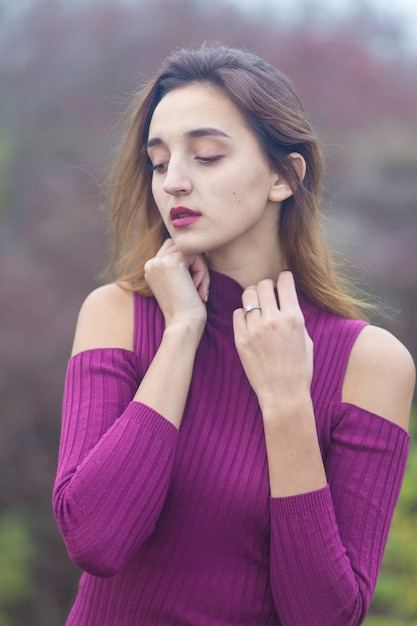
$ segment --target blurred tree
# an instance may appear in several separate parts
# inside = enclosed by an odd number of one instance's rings
[[[416,159],[417,109],[416,58],[405,57],[389,32],[392,26],[369,11],[358,14],[320,24],[322,12],[289,26],[274,12],[245,14],[224,1],[140,0],[134,3],[120,0],[35,0],[17,3],[0,0],[0,290],[3,296],[0,311],[0,412],[2,416],[0,444],[0,505],[3,539],[10,548],[3,558],[20,573],[8,607],[1,606],[3,626],[56,626],[63,623],[75,592],[79,572],[69,562],[51,512],[50,500],[58,448],[63,378],[80,302],[98,282],[105,255],[105,213],[98,208],[106,199],[100,188],[112,149],[118,137],[117,115],[130,95],[174,47],[218,40],[253,50],[289,74],[300,91],[323,140],[328,165],[325,200],[334,223],[329,229],[339,252],[342,247],[366,270],[351,269],[363,283],[401,312],[390,321],[383,320],[417,354],[415,326],[416,299],[417,168]],[[415,510],[402,508],[387,550],[387,571],[375,600],[375,611],[406,617],[416,610],[408,595],[407,580],[416,582],[411,531]],[[400,571],[404,586],[389,596],[392,572]],[[415,504],[417,496],[407,477],[403,495]],[[402,614],[396,605],[398,598],[405,604]],[[24,507],[24,521],[14,514]]]

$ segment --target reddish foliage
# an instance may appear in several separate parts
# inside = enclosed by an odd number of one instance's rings
[[[17,623],[48,626],[62,622],[69,602],[68,589],[75,579],[68,569],[50,511],[50,492],[54,474],[58,443],[61,396],[66,361],[81,300],[95,284],[105,256],[105,218],[98,208],[102,201],[96,181],[101,179],[118,132],[113,129],[121,101],[156,68],[162,58],[174,47],[216,40],[249,48],[288,73],[299,90],[322,135],[328,159],[327,198],[342,191],[332,202],[334,215],[339,219],[339,237],[355,249],[355,255],[366,266],[371,290],[393,303],[402,313],[390,325],[417,355],[415,328],[416,283],[417,165],[414,140],[417,130],[417,86],[413,59],[382,57],[368,41],[375,42],[375,24],[370,13],[362,23],[359,37],[355,20],[321,30],[313,24],[290,29],[271,16],[247,16],[221,2],[203,3],[186,0],[144,0],[138,3],[109,2],[71,3],[61,0],[40,0],[18,18],[3,22],[0,51],[0,191],[3,197],[0,236],[0,287],[2,294],[0,349],[3,366],[1,380],[2,436],[0,440],[0,507],[23,506],[34,520],[39,551],[38,592],[27,614],[20,613]],[[1,162],[7,164],[1,178]]]

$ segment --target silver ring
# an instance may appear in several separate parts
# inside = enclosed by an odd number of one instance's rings
[[[247,314],[253,310],[261,310],[261,306],[258,304],[250,304],[244,307],[244,312],[245,318]]]

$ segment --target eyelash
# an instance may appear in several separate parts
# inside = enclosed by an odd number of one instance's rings
[[[211,157],[195,157],[195,159],[205,165],[209,165],[218,161],[222,158],[222,155]],[[164,163],[154,164],[150,163],[150,169],[152,173],[156,172],[157,173],[165,173],[168,163],[169,162],[162,162]]]
[[[156,172],[159,173],[163,173],[166,168],[167,163],[159,163],[161,164],[150,165],[150,169],[152,173]]]

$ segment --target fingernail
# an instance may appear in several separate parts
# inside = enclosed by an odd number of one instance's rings
[[[210,291],[210,289],[207,289],[207,290],[204,301],[205,301],[206,304],[207,302],[209,297]]]

